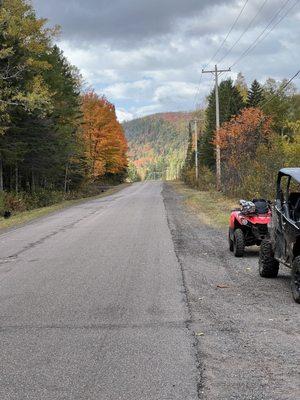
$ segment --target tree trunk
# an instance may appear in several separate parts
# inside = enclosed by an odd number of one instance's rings
[[[19,176],[18,163],[16,163],[15,166],[15,189],[16,193],[18,193],[19,187]]]
[[[68,177],[68,163],[67,163],[65,168],[65,172],[64,187],[64,193],[67,193],[67,189]]]
[[[11,192],[13,189],[13,171],[11,165],[9,168],[9,186]]]
[[[35,180],[33,168],[32,167],[31,180],[31,191],[34,192],[35,192]]]
[[[3,191],[4,190],[3,175],[3,162],[1,158],[0,159],[0,191]]]

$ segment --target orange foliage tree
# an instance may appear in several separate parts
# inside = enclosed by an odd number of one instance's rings
[[[84,93],[82,101],[83,123],[82,133],[85,146],[85,153],[88,160],[90,169],[89,174],[90,178],[97,179],[110,174],[120,174],[124,173],[127,167],[127,158],[126,153],[128,148],[126,139],[121,125],[117,120],[114,105],[109,102],[104,96],[100,97],[94,91]]]
[[[267,143],[272,133],[271,125],[272,119],[268,117],[258,108],[244,108],[240,114],[234,117],[228,122],[224,123],[219,131],[219,133],[215,140],[216,144],[219,144],[222,151],[222,159],[233,168],[237,168],[241,160],[245,158],[246,154],[250,159],[255,155],[257,147],[261,144]]]
[[[256,156],[257,149],[262,145],[268,145],[271,141],[273,134],[271,126],[273,120],[264,114],[259,108],[244,108],[237,116],[233,117],[230,121],[223,124],[218,135],[215,139],[215,144],[220,144],[222,158],[223,170],[223,181],[226,189],[233,191],[235,187],[243,182],[243,178],[252,167]]]

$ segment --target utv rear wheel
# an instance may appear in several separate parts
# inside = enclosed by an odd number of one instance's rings
[[[233,249],[234,255],[237,257],[243,257],[244,253],[245,245],[245,241],[243,231],[240,229],[236,229],[234,232]]]
[[[279,268],[279,262],[274,258],[274,254],[271,242],[267,241],[262,241],[260,249],[259,262],[259,272],[260,276],[267,278],[276,278],[278,274]]]
[[[231,234],[229,229],[228,235],[229,249],[232,253],[234,249],[234,243],[232,239],[231,238]]]
[[[293,264],[292,263],[291,282],[291,287],[292,293],[294,300],[298,303],[300,303],[300,256],[299,256],[295,258]]]

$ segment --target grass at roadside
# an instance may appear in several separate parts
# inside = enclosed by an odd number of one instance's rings
[[[170,182],[173,188],[179,193],[184,196],[184,203],[195,212],[203,223],[220,228],[224,228],[228,227],[230,211],[234,208],[238,206],[238,203],[231,199],[229,199],[219,192],[213,191],[201,191],[190,188],[181,182]]]
[[[111,195],[130,185],[129,183],[125,183],[109,189],[105,192],[101,194],[95,196],[82,198],[80,199],[64,201],[53,205],[49,206],[28,211],[21,212],[14,215],[8,219],[0,218],[0,231],[6,229],[20,225],[49,214],[56,211],[62,210],[62,209],[94,199],[100,198]]]

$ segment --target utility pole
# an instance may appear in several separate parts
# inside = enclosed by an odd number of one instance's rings
[[[198,121],[196,118],[194,121],[194,132],[195,150],[195,174],[196,182],[198,182]]]
[[[231,71],[230,67],[229,69],[223,69],[218,70],[218,68],[216,64],[214,70],[202,70],[202,73],[212,73],[215,77],[215,88],[216,110],[216,137],[217,141],[216,150],[216,170],[217,190],[220,191],[221,189],[221,154],[220,147],[218,141],[218,134],[220,127],[220,110],[219,99],[218,80],[219,74],[223,72],[229,72]]]

